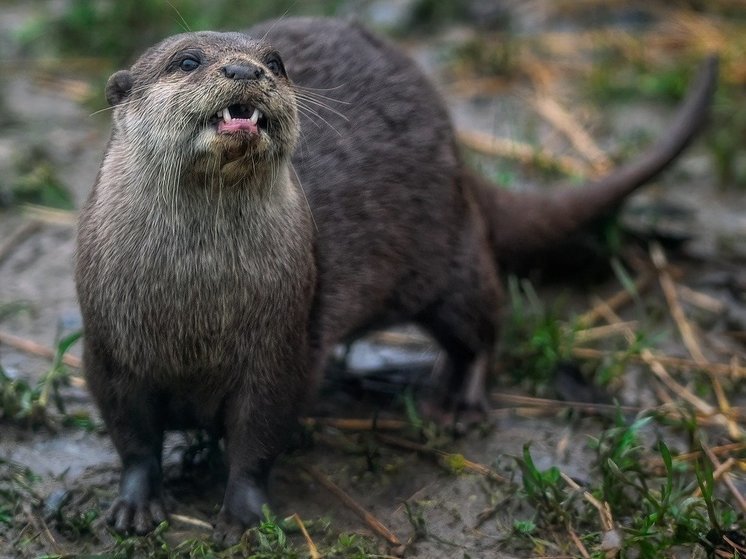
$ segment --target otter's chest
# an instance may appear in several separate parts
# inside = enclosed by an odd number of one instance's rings
[[[80,243],[90,271],[82,282],[84,312],[109,340],[109,345],[118,348],[118,359],[128,362],[134,368],[161,367],[169,371],[180,373],[186,370],[219,368],[256,353],[267,339],[282,334],[280,319],[287,305],[305,306],[292,263],[291,247],[272,238],[272,227],[267,226],[259,233],[249,225],[223,218],[222,223],[192,220],[168,226],[144,220],[138,223],[123,223],[108,230],[108,235],[94,243]]]

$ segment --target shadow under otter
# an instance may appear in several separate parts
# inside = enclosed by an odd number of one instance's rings
[[[464,167],[444,103],[414,63],[392,45],[358,25],[335,20],[292,18],[260,25],[247,33],[197,33],[174,36],[146,51],[131,69],[114,73],[107,85],[107,98],[114,107],[112,135],[98,178],[81,216],[76,277],[85,328],[84,356],[87,379],[123,463],[120,494],[108,517],[118,530],[145,533],[166,516],[161,500],[161,455],[164,429],[200,427],[224,438],[229,481],[215,531],[218,540],[233,541],[260,517],[268,471],[303,405],[312,397],[332,347],[372,327],[412,321],[430,332],[450,358],[435,399],[442,408],[479,404],[489,357],[497,336],[503,295],[497,269],[549,247],[617,205],[621,199],[665,168],[696,134],[706,115],[716,82],[717,61],[708,60],[665,136],[635,162],[581,188],[560,189],[548,195],[500,191]]]

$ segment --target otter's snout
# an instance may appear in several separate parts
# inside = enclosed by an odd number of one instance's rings
[[[264,74],[264,69],[257,65],[246,62],[241,64],[231,64],[227,65],[222,68],[223,73],[227,78],[237,80],[253,80],[261,78]]]

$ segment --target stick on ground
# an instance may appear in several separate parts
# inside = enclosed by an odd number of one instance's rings
[[[402,545],[396,535],[394,534],[374,516],[370,513],[349,495],[333,482],[325,475],[311,466],[303,466],[302,469],[307,472],[310,476],[329,491],[347,507],[357,515],[378,535],[384,539],[393,546],[397,547]]]

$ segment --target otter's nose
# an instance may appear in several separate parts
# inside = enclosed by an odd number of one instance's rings
[[[261,78],[265,71],[259,66],[249,63],[244,63],[242,64],[232,64],[224,66],[222,70],[225,76],[230,79],[239,80],[252,80]]]

